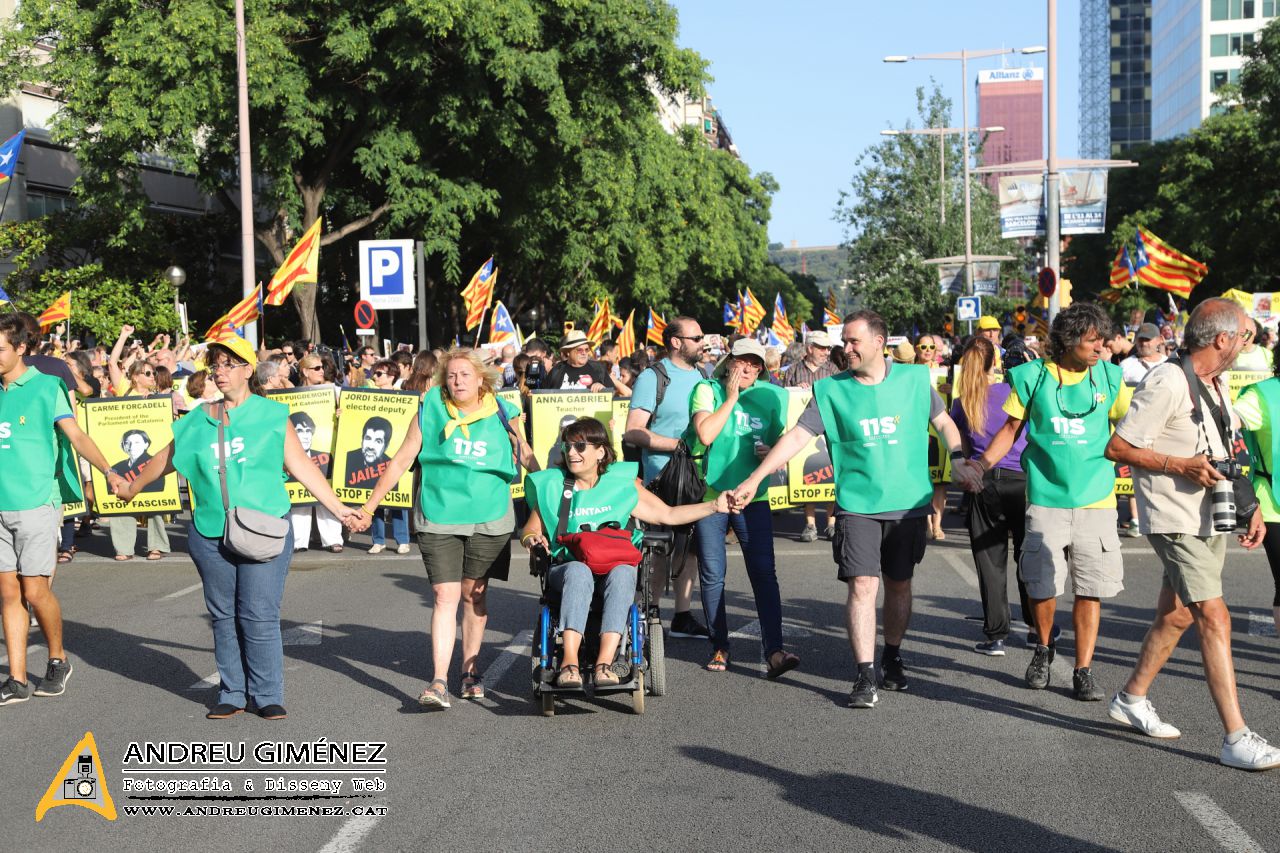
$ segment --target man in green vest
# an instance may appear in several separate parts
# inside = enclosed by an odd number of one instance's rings
[[[76,424],[66,386],[59,380],[24,364],[24,356],[35,351],[39,338],[31,334],[18,314],[0,316],[0,472],[0,601],[10,676],[0,686],[0,706],[25,701],[32,696],[56,696],[63,693],[72,668],[62,644],[61,608],[50,586],[56,562],[56,538],[63,499],[79,499],[79,473],[61,436],[92,465],[105,474],[113,491],[126,482],[114,471],[98,447]],[[47,643],[49,658],[45,677],[34,690],[28,679],[26,657],[29,621],[24,599],[30,604]]]
[[[1081,701],[1098,701],[1104,697],[1090,669],[1098,634],[1101,598],[1113,597],[1123,589],[1123,569],[1116,521],[1115,468],[1104,455],[1113,424],[1126,414],[1133,391],[1123,380],[1121,368],[1102,358],[1113,323],[1103,309],[1094,303],[1075,303],[1059,313],[1052,324],[1048,344],[1049,357],[1019,365],[1006,374],[1012,390],[1004,406],[1008,418],[978,462],[985,471],[1001,460],[1025,427],[1027,445],[1020,460],[1028,476],[1026,530],[1019,569],[1032,604],[1038,641],[1024,678],[1031,689],[1045,689],[1050,681],[1050,665],[1054,657],[1053,635],[1057,596],[1064,595],[1069,578],[1074,596],[1073,617],[1076,645],[1076,665],[1073,677],[1074,697]]]
[[[814,383],[814,397],[795,427],[786,432],[731,497],[736,510],[748,506],[767,476],[802,450],[816,436],[825,435],[834,462],[837,510],[833,552],[839,579],[848,585],[847,628],[858,672],[848,701],[852,708],[873,708],[878,700],[874,661],[876,626],[875,605],[882,575],[885,583],[884,622],[885,647],[881,659],[881,685],[887,690],[906,690],[907,682],[900,647],[911,617],[911,579],[924,553],[933,490],[928,466],[931,423],[950,451],[955,481],[967,486],[979,475],[964,459],[960,436],[923,365],[893,364],[883,356],[887,331],[883,319],[873,310],[860,310],[845,317],[842,336],[849,369]]]

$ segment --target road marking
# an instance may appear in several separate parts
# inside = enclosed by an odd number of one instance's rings
[[[1205,830],[1222,848],[1237,853],[1265,853],[1264,848],[1248,835],[1246,831],[1238,824],[1207,795],[1200,792],[1181,792],[1177,791],[1173,794],[1180,804]]]
[[[730,638],[756,640],[757,642],[753,644],[755,651],[754,659],[763,666],[766,662],[764,656],[764,649],[758,642],[761,638],[760,620],[756,619],[749,622],[730,634]],[[782,627],[783,638],[802,638],[809,637],[813,634],[809,629],[783,622]]]
[[[940,554],[942,558],[972,589],[978,589],[978,580],[972,567],[963,563],[957,555],[949,551],[942,551]]]
[[[381,816],[365,814],[365,815],[354,816],[346,821],[318,853],[350,853],[355,850],[372,830],[380,820]]]
[[[302,624],[282,632],[282,645],[320,645],[323,634],[322,619],[311,622]]]
[[[1277,636],[1277,632],[1273,614],[1269,613],[1250,612],[1248,634],[1255,636],[1268,636],[1273,637]]]
[[[188,594],[197,590],[202,589],[203,583],[201,581],[190,586],[175,592],[163,596],[156,600],[161,601],[177,598]]]
[[[489,690],[494,688],[516,662],[531,653],[531,645],[533,633],[533,629],[527,629],[514,636],[511,643],[502,649],[491,665],[486,670],[483,676]]]
[[[195,690],[206,689],[220,684],[219,674],[215,671],[214,673],[189,686],[187,690]]]

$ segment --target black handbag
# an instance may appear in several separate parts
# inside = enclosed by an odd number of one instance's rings
[[[669,461],[659,474],[647,485],[647,489],[669,506],[678,506],[703,501],[707,487],[696,460],[685,442],[680,440]],[[680,532],[687,532],[692,529],[692,524],[671,528]]]

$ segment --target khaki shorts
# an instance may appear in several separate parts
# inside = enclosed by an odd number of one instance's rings
[[[52,576],[56,567],[58,540],[60,533],[62,506],[50,503],[33,509],[16,511],[0,511],[0,574],[17,571],[20,576]]]
[[[1221,577],[1225,562],[1227,535],[1200,537],[1187,534],[1149,534],[1147,538],[1160,560],[1164,569],[1163,585],[1173,590],[1184,605],[1223,597]]]
[[[1067,579],[1071,580],[1070,591],[1078,597],[1111,598],[1123,590],[1123,568],[1115,509],[1055,508],[1029,504],[1026,515],[1026,532],[1022,547],[1019,571],[1030,598],[1040,600],[1062,596],[1067,592]]]
[[[476,533],[469,536],[419,532],[417,538],[425,569],[432,584],[461,582],[464,578],[471,579],[507,580],[510,568],[510,534],[490,535]]]

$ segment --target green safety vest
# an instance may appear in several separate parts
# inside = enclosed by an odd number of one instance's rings
[[[241,405],[228,409],[229,422],[224,428],[225,454],[228,496],[232,506],[252,509],[277,517],[284,517],[292,507],[285,484],[284,457],[285,431],[289,413],[288,405],[251,394]],[[198,533],[207,538],[218,538],[224,534],[225,514],[221,493],[218,458],[218,421],[214,414],[222,409],[220,405],[205,403],[174,423],[173,467],[188,480],[191,497],[193,522]]]
[[[638,463],[616,462],[607,468],[593,488],[574,491],[569,506],[566,534],[579,533],[584,527],[593,530],[610,523],[616,523],[621,529],[626,527],[638,502]],[[559,512],[564,490],[565,470],[558,467],[529,474],[528,480],[531,485],[528,493],[543,522],[547,538],[551,543],[551,555],[553,563],[562,563],[573,558],[566,547],[554,541],[559,521]],[[633,541],[643,536],[642,530],[633,532]]]
[[[758,380],[741,392],[724,426],[709,448],[696,439],[696,429],[689,427],[696,441],[695,454],[703,457],[703,471],[708,486],[718,492],[734,489],[747,479],[761,462],[755,453],[756,441],[773,446],[784,431],[789,397],[785,390],[766,381]],[[716,380],[704,380],[698,384],[711,387],[716,410],[725,402],[726,392],[723,382]],[[763,488],[753,501],[768,501],[768,490]]]
[[[1027,495],[1030,503],[1046,507],[1075,508],[1088,506],[1106,498],[1115,488],[1115,466],[1103,454],[1111,436],[1110,411],[1123,385],[1121,368],[1103,360],[1092,368],[1093,382],[1087,377],[1076,384],[1060,386],[1041,358],[1012,368],[1007,374],[1008,381],[1025,407],[1029,402],[1033,405],[1025,413],[1026,448],[1021,455],[1021,464],[1027,475]],[[1077,413],[1088,413],[1078,417],[1070,417]]]
[[[1252,460],[1250,468],[1250,478],[1260,494],[1265,490],[1274,503],[1274,467],[1280,456],[1280,420],[1277,416],[1280,412],[1280,378],[1271,378],[1252,385],[1243,390],[1253,389],[1259,397],[1263,408],[1268,414],[1265,424],[1269,427],[1270,439],[1267,454],[1263,455],[1260,440],[1260,434],[1250,430],[1243,430],[1243,436]],[[1265,467],[1265,477],[1262,471]]]
[[[69,443],[53,419],[59,411],[72,411],[65,387],[59,379],[28,367],[22,376],[0,392],[0,461],[4,474],[0,479],[0,511],[22,511],[81,497],[78,467],[70,477],[76,458]],[[60,394],[64,405],[58,406]]]
[[[441,396],[441,389],[437,386],[426,393],[419,413],[422,445],[418,458],[421,469],[420,504],[423,515],[435,524],[478,524],[493,521],[505,515],[511,500],[509,485],[515,478],[512,440],[498,416],[494,415],[468,425],[469,438],[457,427],[445,439],[444,427],[450,419]],[[510,420],[520,416],[520,409],[499,398],[497,404],[504,407]]]
[[[929,418],[931,407],[931,375],[924,365],[894,365],[881,383],[870,385],[860,382],[847,371],[818,381],[812,388],[822,419],[835,471],[836,501],[842,509],[863,515],[914,509],[931,503],[933,489],[929,472]]]

